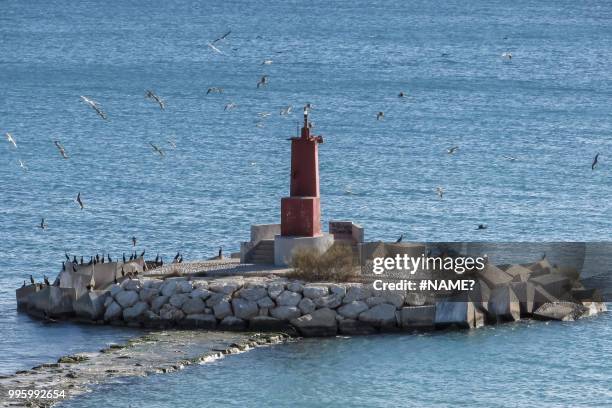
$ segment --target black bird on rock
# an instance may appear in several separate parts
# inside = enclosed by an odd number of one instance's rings
[[[143,258],[145,254],[145,250],[143,250],[140,255],[141,258]]]
[[[30,275],[30,280],[31,284],[35,284],[35,281],[32,275]]]
[[[219,259],[223,259],[223,247],[221,247],[223,246],[219,247],[218,256]]]
[[[401,243],[403,240],[404,234],[399,235],[401,236],[396,240],[396,243]]]
[[[121,276],[124,277],[125,277],[125,272],[123,266],[121,269]]]
[[[107,254],[108,262],[111,263],[113,262],[111,257],[110,254]]]
[[[83,265],[84,261],[83,260],[83,256],[81,256],[80,259],[80,265]]]
[[[50,283],[47,277],[43,275],[43,278],[45,279],[43,279],[46,286],[50,286]]]
[[[156,256],[154,263],[155,262],[156,265],[159,261],[159,252]]]
[[[177,252],[177,253],[174,258],[173,261],[175,262],[179,259],[180,253],[181,252]]]
[[[65,256],[67,261],[70,261],[70,257],[69,257],[68,253],[65,252]]]
[[[122,254],[123,263],[126,263],[126,260],[125,253]]]
[[[77,258],[78,257],[74,256],[72,262],[76,264],[77,262],[78,264]]]
[[[65,271],[65,261],[62,261],[62,271]]]
[[[77,272],[77,268],[75,264],[72,264],[72,266],[73,272]]]

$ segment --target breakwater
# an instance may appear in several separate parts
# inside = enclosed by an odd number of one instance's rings
[[[88,322],[148,328],[178,328],[239,331],[279,331],[304,337],[367,334],[405,330],[444,328],[448,327],[475,328],[485,325],[529,318],[559,320],[572,320],[606,311],[606,307],[595,290],[585,289],[575,277],[565,275],[544,260],[530,265],[507,265],[502,268],[490,264],[473,278],[476,283],[470,292],[421,293],[417,292],[378,290],[369,282],[332,283],[326,282],[306,282],[275,275],[253,277],[244,275],[219,278],[188,276],[176,276],[163,279],[144,277],[126,277],[99,290],[85,290],[49,285],[29,285],[18,289],[17,296],[20,308],[36,315],[75,317]]]

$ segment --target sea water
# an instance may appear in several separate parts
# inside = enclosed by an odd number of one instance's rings
[[[326,142],[319,147],[323,220],[352,220],[365,226],[367,240],[393,240],[403,233],[407,241],[556,241],[609,240],[611,227],[612,87],[612,3],[589,1],[453,1],[437,4],[427,1],[239,1],[207,2],[166,0],[147,3],[116,1],[3,1],[0,5],[0,131],[13,133],[17,148],[2,139],[0,160],[0,371],[5,374],[53,359],[67,351],[89,350],[131,334],[123,329],[42,324],[16,312],[14,290],[32,275],[38,280],[59,273],[64,252],[86,257],[108,251],[115,258],[131,251],[131,236],[138,237],[137,250],[169,260],[180,250],[187,260],[214,256],[221,245],[228,254],[249,238],[250,224],[279,222],[279,199],[289,193],[289,137],[295,136],[304,103],[313,103],[311,119]],[[610,324],[605,318],[592,323],[487,329],[471,333],[410,337],[397,336],[325,341],[325,349],[361,361],[396,363],[396,371],[375,370],[385,396],[392,387],[413,387],[435,396],[428,380],[410,373],[431,368],[434,383],[448,385],[436,373],[452,370],[459,386],[476,372],[496,378],[477,364],[489,364],[512,373],[513,385],[534,381],[534,370],[558,391],[559,378],[544,375],[548,370],[585,379],[585,384],[609,375],[595,341]],[[318,346],[309,342],[245,354],[217,364],[222,371],[226,364],[256,364],[267,375],[290,372],[272,354],[308,356],[292,360],[316,373]],[[540,331],[557,340],[563,350],[579,350],[591,371],[564,370],[563,355],[544,347],[530,347],[528,340]],[[333,365],[325,366],[346,388],[366,373],[346,363],[344,371]],[[203,366],[198,377],[190,371],[160,381],[194,381],[206,391],[214,377]],[[465,364],[461,344],[475,339],[487,343],[491,358],[475,352]],[[109,116],[106,122],[80,101],[81,94],[97,101]],[[236,382],[245,394],[261,385],[253,375]],[[147,88],[166,100],[166,111],[144,97]],[[214,53],[206,44],[231,29],[231,35],[216,44],[223,54]],[[237,384],[223,381],[216,389],[231,395]],[[599,402],[598,394],[582,390],[587,405]],[[396,348],[414,344],[420,360]],[[62,159],[52,141],[62,142],[70,159]],[[368,392],[363,403],[382,401],[383,394]],[[269,74],[269,85],[256,89],[260,76]],[[391,381],[403,370],[412,381]],[[80,210],[74,200],[80,191],[86,209]],[[206,94],[208,87],[223,87],[223,94]],[[291,116],[278,114],[287,105],[294,106]],[[149,143],[162,147],[165,157],[154,153]],[[599,167],[591,171],[591,161],[600,152]],[[438,185],[446,190],[442,201],[435,195]],[[581,330],[581,336],[566,336],[564,330]],[[36,228],[44,216],[48,230]],[[451,146],[460,146],[453,156],[446,153]],[[375,120],[378,111],[385,111],[385,120]],[[223,110],[232,101],[236,109]],[[489,229],[475,230],[483,222]]]

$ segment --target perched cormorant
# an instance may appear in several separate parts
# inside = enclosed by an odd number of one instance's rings
[[[62,271],[65,271],[65,261],[62,261]]]
[[[118,284],[118,282],[116,276],[114,278],[114,284]]]
[[[396,240],[396,243],[401,243],[403,240],[404,234],[399,235],[401,236]]]
[[[78,264],[77,258],[78,257],[74,256],[72,262],[76,264],[77,262]]]
[[[83,260],[83,256],[81,256],[80,259],[80,265],[83,265],[84,261]]]
[[[50,286],[50,283],[47,277],[43,275],[45,285]]]
[[[222,259],[223,257],[223,249],[221,245],[219,248],[218,255],[219,259]]]
[[[70,261],[70,257],[69,257],[68,253],[65,252],[65,256],[67,261]]]
[[[122,254],[123,262],[124,263],[126,263],[126,260],[125,253]]]
[[[179,253],[178,251],[173,260],[174,261],[176,262],[178,259],[180,255],[180,251]]]
[[[22,288],[26,286],[26,282],[24,279],[23,283]]]
[[[145,253],[145,250],[143,250],[140,255],[140,257],[144,257]]]
[[[125,274],[123,266],[121,269],[121,276],[124,277],[125,277]]]
[[[108,261],[109,263],[113,262],[111,257],[110,254],[107,254]]]
[[[30,275],[30,280],[31,284],[35,284],[35,281],[32,275]]]

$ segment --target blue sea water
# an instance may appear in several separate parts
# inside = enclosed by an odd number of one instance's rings
[[[37,280],[58,274],[64,251],[83,256],[109,251],[115,257],[130,250],[130,236],[138,236],[138,249],[169,258],[180,249],[188,260],[213,256],[220,244],[227,252],[237,250],[239,241],[248,239],[250,223],[278,222],[280,197],[288,194],[289,143],[304,103],[313,103],[312,120],[326,139],[320,150],[321,185],[323,220],[351,219],[365,226],[367,239],[394,239],[402,232],[409,241],[556,241],[609,240],[611,231],[612,109],[612,3],[592,1],[449,1],[442,4],[426,1],[198,1],[17,1],[0,1],[0,132],[12,132],[18,148],[2,140],[0,151],[0,373],[7,373],[58,357],[65,349],[84,350],[131,334],[125,330],[43,325],[16,313],[14,289],[32,273]],[[439,336],[409,339],[398,337],[325,342],[328,350],[354,348],[357,358],[364,345],[383,361],[403,360],[390,345],[421,340],[427,360],[452,353],[456,343]],[[582,336],[567,336],[557,324],[540,328],[564,350],[579,349],[586,356],[602,355],[592,342],[611,321],[601,319],[601,323],[579,324]],[[507,350],[525,346],[521,329],[488,329],[477,334],[450,335],[489,342],[493,355],[503,356]],[[528,349],[534,356],[531,370],[561,370],[560,356],[543,347]],[[262,355],[300,348],[318,351],[308,343],[236,357],[247,364]],[[105,122],[79,100],[81,94],[97,100],[110,118]],[[143,95],[150,87],[167,100],[164,112]],[[231,35],[217,45],[224,54],[214,53],[206,44],[231,28]],[[452,365],[459,380],[470,376],[470,365]],[[350,384],[361,373],[346,369],[341,380]],[[52,141],[61,140],[70,159],[62,159]],[[257,90],[256,83],[263,74],[269,75],[269,86]],[[151,150],[150,141],[162,147],[166,154],[162,159]],[[284,106],[294,105],[294,113],[286,117],[278,114]],[[261,369],[274,370],[274,359],[263,359]],[[81,212],[74,199],[80,191],[86,208]],[[589,356],[583,364],[595,367],[604,363]],[[599,151],[601,161],[594,172],[590,162]],[[224,88],[224,94],[205,94],[213,86]],[[50,227],[45,231],[36,228],[43,216]],[[272,112],[257,128],[259,112]],[[436,186],[445,188],[444,200],[437,200]],[[455,155],[446,154],[447,147],[461,146]],[[406,359],[403,365],[409,374],[414,361]],[[480,222],[490,225],[486,231],[474,230]],[[378,110],[386,112],[384,121],[375,120]],[[512,52],[512,60],[502,59],[503,52]],[[223,111],[231,101],[238,107]],[[245,380],[240,387],[256,386]],[[174,150],[167,140],[177,140]]]

